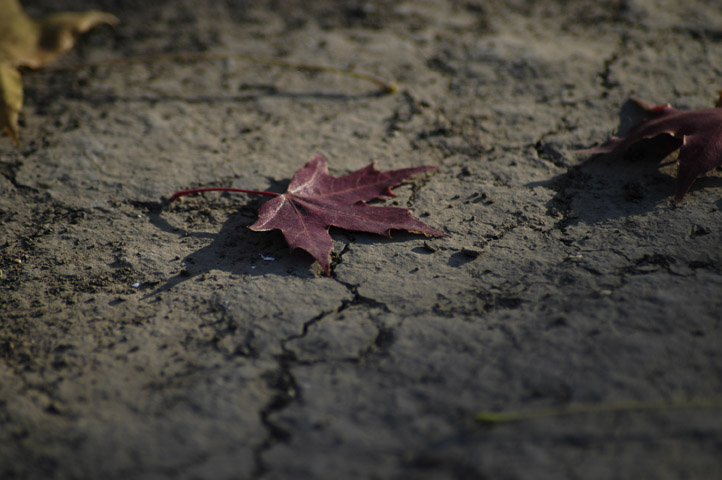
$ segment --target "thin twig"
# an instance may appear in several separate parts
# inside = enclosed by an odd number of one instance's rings
[[[605,404],[578,404],[565,407],[525,411],[496,412],[488,411],[478,412],[475,417],[476,421],[485,424],[493,424],[522,421],[586,414],[638,411],[703,408],[722,408],[722,400],[697,399],[666,402],[625,402]]]
[[[233,60],[272,65],[308,71],[339,74],[368,81],[376,85],[385,93],[394,93],[398,92],[398,86],[392,82],[387,82],[370,74],[340,68],[282,60],[278,58],[243,55],[201,52],[202,53],[186,53],[164,54],[105,60],[74,65],[45,67],[34,71],[39,73],[48,72],[76,71],[96,67],[112,67],[163,62],[186,61]]]
[[[182,197],[188,195],[205,192],[219,191],[241,193],[262,195],[275,197],[280,195],[280,194],[273,192],[255,190],[251,190],[229,187],[204,187],[192,189],[181,190],[174,193],[168,202],[173,202]]]

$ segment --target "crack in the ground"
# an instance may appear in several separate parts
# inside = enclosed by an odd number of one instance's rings
[[[400,98],[405,102],[394,110],[392,116],[386,121],[387,125],[386,130],[387,135],[391,136],[401,129],[401,124],[409,123],[414,117],[422,112],[421,104],[407,89],[401,92]],[[402,110],[406,110],[403,113]]]
[[[16,190],[24,190],[22,189],[34,190],[24,185],[19,184],[17,180],[17,175],[23,163],[19,161],[12,161],[10,162],[4,162],[0,163],[0,175],[4,176],[13,186]]]
[[[3,153],[0,163],[0,175],[4,176],[13,186],[17,191],[39,193],[38,189],[27,185],[21,184],[17,179],[18,174],[23,164],[22,158],[28,156],[36,151],[39,148],[33,143],[31,146],[27,147],[22,151],[14,150],[9,153]]]
[[[493,247],[492,242],[499,242],[508,234],[521,227],[526,226],[533,229],[532,225],[528,225],[525,218],[523,218],[523,213],[517,211],[510,214],[513,219],[511,222],[505,222],[500,225],[492,225],[495,229],[493,234],[484,235],[484,238],[488,240],[488,243],[483,247],[486,248]]]
[[[553,129],[542,134],[534,144],[533,147],[536,152],[539,159],[545,160],[550,162],[555,166],[559,168],[568,168],[570,164],[564,161],[565,154],[553,145],[545,141],[548,137],[564,133],[570,132],[577,127],[569,124],[568,113],[572,106],[569,106],[564,109],[565,111],[559,122],[555,125]]]
[[[583,172],[581,166],[569,167],[566,174],[555,180],[551,187],[556,193],[554,197],[547,206],[547,214],[551,217],[562,217],[556,221],[552,229],[561,231],[562,235],[566,235],[566,229],[574,219],[572,212],[572,202],[577,193],[570,188],[574,185],[579,185],[583,186],[590,178],[589,174]],[[565,239],[559,240],[566,245],[569,246]]]
[[[600,80],[602,89],[603,89],[600,96],[601,99],[606,99],[609,95],[610,91],[620,86],[619,82],[612,79],[612,68],[619,60],[623,56],[623,51],[627,49],[629,38],[628,34],[622,34],[620,38],[616,49],[608,58],[604,60],[602,71],[597,75]]]
[[[371,307],[375,307],[387,313],[391,312],[388,305],[372,298],[361,295],[358,291],[359,286],[342,281],[337,278],[333,278],[339,283],[345,287],[352,295],[352,299],[343,301],[341,306],[336,313],[339,314],[354,306],[363,305]]]
[[[287,408],[292,404],[302,399],[302,392],[292,372],[293,368],[297,366],[311,366],[327,363],[325,359],[310,361],[298,359],[293,351],[287,347],[288,342],[304,338],[315,324],[332,315],[336,316],[355,305],[371,303],[378,305],[384,305],[371,299],[357,295],[355,299],[345,301],[334,310],[323,312],[304,323],[301,332],[290,336],[281,341],[283,353],[277,357],[279,365],[277,369],[266,372],[263,377],[269,387],[277,392],[265,406],[260,411],[261,421],[270,434],[258,447],[254,448],[255,465],[254,470],[254,478],[261,478],[270,470],[263,459],[263,454],[279,443],[288,443],[291,439],[291,433],[272,421],[271,416]],[[357,364],[363,361],[366,356],[373,354],[384,354],[395,341],[395,328],[384,325],[372,317],[372,321],[377,329],[377,335],[366,349],[351,357],[334,360],[335,362]]]
[[[293,403],[302,398],[302,392],[292,372],[293,366],[309,364],[298,360],[294,352],[287,347],[288,342],[304,338],[308,333],[312,326],[328,316],[336,314],[344,308],[344,302],[336,309],[322,312],[302,324],[301,332],[287,337],[280,341],[282,353],[276,357],[278,364],[276,369],[268,371],[262,376],[269,388],[276,392],[271,399],[260,411],[261,422],[268,433],[267,438],[253,450],[254,461],[253,478],[261,478],[270,470],[263,458],[263,454],[279,443],[288,443],[291,439],[291,433],[272,421],[271,416],[276,413],[287,408]]]
[[[287,408],[293,403],[299,401],[302,397],[302,392],[293,374],[292,370],[295,366],[315,364],[323,362],[306,362],[298,360],[294,352],[287,347],[288,343],[305,337],[313,325],[330,315],[337,315],[354,305],[363,304],[383,305],[388,312],[387,307],[383,304],[359,295],[356,287],[343,282],[339,282],[355,295],[353,299],[344,301],[334,310],[322,312],[304,323],[301,332],[290,336],[280,341],[281,348],[283,352],[277,356],[278,367],[265,373],[262,377],[270,388],[276,392],[268,403],[261,409],[260,414],[261,421],[268,433],[267,438],[253,449],[254,463],[253,478],[261,478],[270,470],[263,458],[263,454],[279,443],[288,443],[291,439],[291,433],[271,420],[272,415]],[[378,333],[373,343],[377,350],[385,349],[393,343],[394,337],[392,329],[377,325]]]
[[[395,329],[384,324],[377,318],[371,315],[370,319],[377,331],[377,335],[367,348],[357,354],[357,359],[350,359],[348,361],[361,362],[371,354],[382,354],[386,353],[395,341]],[[340,280],[334,274],[332,278],[345,287],[353,297],[344,301],[335,314],[339,315],[352,308],[360,305],[386,313],[390,313],[391,311],[386,303],[361,295],[358,290],[360,285],[356,285]]]
[[[271,419],[271,415],[286,408],[292,403],[300,398],[301,391],[291,372],[292,365],[295,361],[295,356],[291,352],[282,354],[278,358],[278,368],[267,372],[262,377],[268,386],[276,392],[271,399],[260,411],[261,422],[268,433],[266,439],[253,449],[254,465],[252,474],[253,478],[261,478],[270,470],[263,458],[264,453],[278,443],[288,443],[291,438],[291,433],[274,423]]]
[[[630,259],[625,255],[621,255],[629,261],[629,265],[619,268],[609,274],[617,279],[617,284],[604,284],[604,295],[611,295],[618,290],[629,284],[629,278],[642,275],[646,275],[663,272],[667,275],[685,278],[694,275],[681,273],[673,268],[679,262],[673,257],[658,253],[653,253],[644,255],[634,260]],[[687,267],[695,271],[699,269],[707,270],[718,274],[722,273],[719,269],[714,268],[712,264],[705,262],[692,262],[687,263]],[[603,275],[603,273],[579,264],[579,267],[595,275]]]
[[[407,208],[413,209],[419,194],[420,190],[428,184],[430,180],[430,175],[427,174],[414,179],[414,181],[409,183],[411,190],[408,199],[406,203]]]
[[[613,90],[614,88],[619,86],[619,82],[610,79],[612,73],[611,71],[612,67],[618,60],[620,56],[619,52],[614,52],[607,60],[606,58],[603,65],[603,69],[598,75],[601,81],[601,85],[605,91],[602,94],[602,98],[607,98],[609,90]]]
[[[350,243],[346,243],[343,249],[338,254],[334,254],[331,261],[330,274],[331,278],[336,278],[336,271],[335,273],[336,268],[342,261],[343,256],[349,251],[350,247]],[[348,240],[353,241],[353,237]]]

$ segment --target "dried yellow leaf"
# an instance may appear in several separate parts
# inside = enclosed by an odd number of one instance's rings
[[[22,107],[23,96],[22,81],[19,71],[14,67],[8,64],[0,63],[0,124],[7,132],[13,141],[17,144],[20,142],[17,136],[17,122],[19,113]]]
[[[13,140],[18,144],[18,128],[17,119],[22,106],[23,93],[19,67],[40,68],[52,62],[72,48],[80,35],[102,23],[113,25],[119,21],[116,17],[108,13],[93,10],[85,12],[66,12],[53,14],[38,20],[31,18],[25,14],[17,0],[0,0],[0,127],[4,128]]]

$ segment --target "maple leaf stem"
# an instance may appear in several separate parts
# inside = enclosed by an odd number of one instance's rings
[[[48,72],[71,71],[99,67],[110,67],[152,63],[164,61],[197,61],[220,60],[235,60],[286,67],[300,70],[339,74],[368,81],[376,85],[385,93],[394,93],[398,92],[398,86],[392,82],[388,82],[366,73],[334,67],[290,61],[277,58],[246,55],[225,54],[208,52],[184,53],[153,55],[107,60],[74,65],[46,67],[38,72]]]
[[[253,194],[275,197],[281,195],[273,192],[252,190],[229,187],[202,187],[204,188],[199,188],[183,190],[178,191],[174,193],[169,202],[174,202],[179,198],[187,195],[205,192],[216,191],[220,191],[240,193]]]

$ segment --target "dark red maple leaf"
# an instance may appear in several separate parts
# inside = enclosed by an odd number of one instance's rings
[[[408,208],[368,206],[365,202],[378,198],[395,196],[390,189],[410,177],[437,168],[426,166],[378,172],[373,164],[342,177],[333,177],[329,174],[326,162],[322,156],[316,155],[301,169],[297,171],[284,194],[231,188],[215,187],[179,191],[174,194],[171,201],[188,194],[206,191],[231,191],[275,196],[259,209],[259,218],[250,228],[256,231],[281,230],[291,249],[301,248],[311,254],[319,263],[326,273],[330,273],[330,254],[334,245],[329,233],[330,226],[351,230],[367,232],[390,236],[390,230],[405,230],[430,236],[448,236],[413,218]]]
[[[722,95],[714,108],[681,111],[673,108],[670,104],[656,105],[637,99],[631,99],[652,117],[637,125],[624,137],[612,137],[601,146],[580,151],[580,153],[601,154],[624,150],[644,139],[668,140],[670,136],[678,141],[666,154],[679,148],[675,203],[679,204],[695,180],[714,168],[722,165]]]

